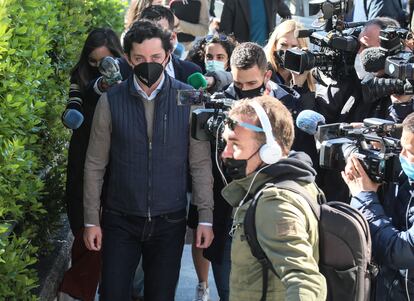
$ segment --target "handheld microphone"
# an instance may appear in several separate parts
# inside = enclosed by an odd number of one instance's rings
[[[68,128],[74,130],[79,128],[82,124],[84,120],[84,117],[82,113],[75,109],[68,109],[66,110],[65,110],[62,116],[62,120],[64,125]]]
[[[121,81],[122,81],[122,76],[120,72],[120,68],[117,60],[109,56],[103,58],[98,67],[99,72],[101,73],[106,84],[110,86]]]
[[[321,125],[325,124],[325,120],[324,116],[312,110],[302,110],[298,115],[296,119],[296,126],[301,130],[309,134],[310,135],[312,135],[316,134],[319,125]]]
[[[187,78],[187,83],[197,90],[201,88],[204,89],[208,88],[207,87],[207,82],[203,74],[199,72],[196,72],[192,74]]]
[[[370,72],[377,72],[383,70],[385,67],[386,56],[384,52],[382,51],[380,47],[371,47],[373,48],[368,48],[362,51],[361,54],[361,61],[365,71]]]

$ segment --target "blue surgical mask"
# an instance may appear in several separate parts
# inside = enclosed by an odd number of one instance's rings
[[[207,60],[209,61],[205,61],[205,65],[207,73],[208,72],[221,71],[225,71],[225,66],[224,62],[220,61],[212,60]]]
[[[399,157],[402,169],[407,176],[410,180],[414,180],[414,164],[409,162],[405,157],[400,154],[400,156]]]

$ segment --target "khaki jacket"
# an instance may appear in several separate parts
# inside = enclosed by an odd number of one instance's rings
[[[325,300],[327,292],[325,277],[319,272],[318,264],[319,256],[319,240],[317,219],[306,200],[299,197],[293,192],[270,187],[264,191],[258,202],[256,213],[256,226],[258,240],[262,248],[272,263],[279,277],[277,277],[269,270],[267,301],[278,300],[304,300],[308,301],[315,300]],[[231,252],[230,301],[251,301],[260,300],[262,293],[262,268],[259,262],[251,253],[250,248],[245,238],[243,223],[246,212],[252,199],[248,199],[248,201],[236,210],[233,223],[234,233]],[[223,196],[233,207],[237,207],[245,195],[252,180],[253,174],[243,179],[231,182],[222,192]],[[263,174],[258,174],[250,191],[256,192],[266,183],[272,180],[270,176]],[[317,192],[315,184],[304,184],[307,190],[316,197]]]

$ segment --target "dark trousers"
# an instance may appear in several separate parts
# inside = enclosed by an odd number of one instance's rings
[[[151,220],[147,218],[121,214],[113,211],[104,210],[102,219],[103,239],[103,250],[102,254],[103,264],[101,296],[100,301],[130,301],[133,279],[140,258],[142,255],[144,275],[144,299],[152,301],[167,301],[174,300],[176,286],[178,281],[186,227],[186,214],[185,210],[150,218]]]

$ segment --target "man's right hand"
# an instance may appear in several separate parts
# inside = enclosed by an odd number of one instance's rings
[[[84,242],[88,250],[94,251],[98,251],[101,249],[102,241],[102,234],[101,227],[99,226],[92,226],[90,227],[85,227],[84,233],[83,236]]]

